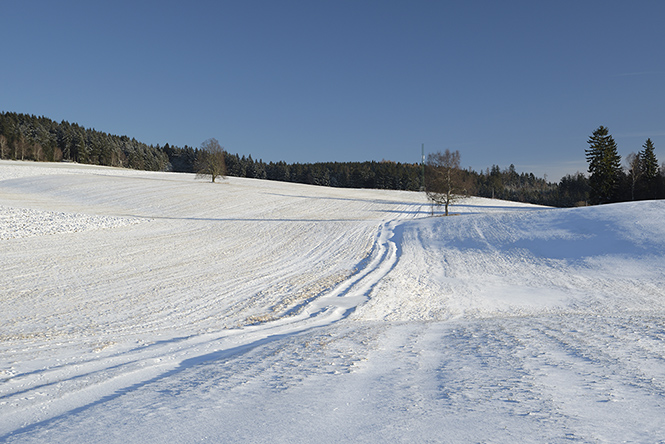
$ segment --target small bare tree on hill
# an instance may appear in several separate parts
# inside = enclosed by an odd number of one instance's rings
[[[225,156],[224,150],[215,138],[210,138],[203,142],[196,161],[196,168],[197,176],[202,177],[211,177],[211,180],[214,184],[216,177],[224,178],[226,173]]]
[[[449,216],[449,207],[463,195],[467,190],[464,173],[460,167],[460,161],[461,157],[459,151],[450,152],[447,148],[444,153],[438,152],[428,154],[425,166],[425,190],[428,198],[433,204],[445,206],[445,215]]]

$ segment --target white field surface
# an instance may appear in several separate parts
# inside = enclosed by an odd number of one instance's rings
[[[211,184],[186,174],[152,173],[68,164],[42,164],[1,161],[0,174],[0,443],[368,442],[488,442],[495,443],[620,442],[665,443],[665,202],[643,202],[574,209],[551,209],[473,197],[452,208],[460,216],[431,218],[424,197],[419,193],[336,189],[234,178]]]

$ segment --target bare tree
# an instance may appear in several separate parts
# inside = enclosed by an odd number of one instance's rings
[[[5,151],[8,147],[8,145],[6,137],[2,134],[0,134],[0,159],[4,159],[6,157],[5,152]]]
[[[32,146],[33,156],[36,161],[42,161],[44,157],[44,152],[42,147],[40,143],[36,143]]]
[[[25,160],[26,153],[27,149],[27,143],[23,135],[19,135],[18,139],[15,142],[15,159],[18,159],[18,153],[20,150],[20,160]]]
[[[631,183],[631,200],[635,200],[635,191],[636,185],[642,175],[642,161],[640,153],[630,153],[626,158],[627,167],[626,168],[628,177]]]
[[[447,148],[444,153],[438,152],[428,154],[425,169],[425,190],[428,198],[433,204],[445,206],[445,215],[449,216],[449,206],[459,199],[466,190],[464,175],[460,167],[460,161],[461,157],[459,151],[450,152]]]
[[[224,150],[215,138],[210,138],[203,142],[201,146],[201,150],[198,155],[196,162],[196,166],[197,176],[204,177],[210,176],[213,183],[217,177],[225,178],[224,177],[226,173],[225,156]]]

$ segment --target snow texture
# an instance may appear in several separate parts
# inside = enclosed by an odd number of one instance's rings
[[[0,206],[0,240],[5,239],[53,234],[105,228],[112,228],[140,222],[140,220],[127,218],[107,216],[93,216],[82,214],[72,214],[68,213],[4,207]]]
[[[78,165],[0,161],[0,442],[16,443],[301,442],[591,442],[665,442],[665,202],[653,201],[571,209],[554,209],[471,197],[452,208],[458,216],[433,217],[422,193],[337,189],[235,178],[212,184],[187,174],[155,173]]]

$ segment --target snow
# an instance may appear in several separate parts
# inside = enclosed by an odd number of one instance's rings
[[[430,207],[420,193],[371,190],[348,190],[235,178],[212,184],[186,174],[145,172],[79,165],[0,161],[0,442],[333,442],[665,442],[665,202],[655,201],[572,209],[554,209],[472,197],[453,207],[454,217],[430,217]]]
[[[83,214],[76,214],[48,211],[41,211],[8,207],[0,207],[1,228],[0,239],[6,239],[33,236],[39,236],[51,234],[106,228],[112,228],[140,222],[140,220],[128,218],[105,216],[91,216]]]

